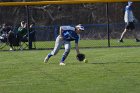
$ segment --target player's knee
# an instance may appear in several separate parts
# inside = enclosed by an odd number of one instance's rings
[[[57,52],[51,52],[51,56],[52,54],[53,56],[57,54]]]
[[[58,53],[51,53],[53,56],[57,54]]]
[[[65,52],[70,52],[70,48],[66,49],[65,48]]]
[[[53,56],[57,54],[59,52],[59,48],[57,47],[56,49],[55,47],[51,53]]]
[[[67,56],[70,52],[70,49],[69,49],[65,51],[65,53]]]
[[[68,55],[70,52],[70,50],[64,52],[64,56],[68,56]]]

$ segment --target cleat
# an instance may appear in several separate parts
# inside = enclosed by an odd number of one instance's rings
[[[11,51],[13,51],[13,48],[8,49]]]
[[[122,39],[117,42],[119,42],[123,43],[123,40]]]
[[[140,42],[140,40],[138,39],[136,39],[136,42]]]
[[[44,63],[47,63],[49,59],[48,55],[46,58],[45,56]]]
[[[45,63],[47,63],[49,59],[49,58],[53,55],[49,54],[45,57],[44,62]]]
[[[58,65],[63,65],[64,66],[66,64],[62,62]]]

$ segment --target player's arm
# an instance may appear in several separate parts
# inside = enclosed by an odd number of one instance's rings
[[[63,30],[61,26],[59,30],[59,35],[62,36],[62,35]]]
[[[124,19],[127,24],[128,24],[129,20],[129,7],[127,5],[125,8],[125,12]]]
[[[77,39],[75,41],[75,45],[76,53],[79,54],[80,54],[79,47],[78,43],[79,43],[80,38],[80,34]]]
[[[63,37],[62,36],[63,30],[61,26],[59,30],[59,35],[60,37],[58,38],[62,39]]]
[[[75,43],[75,47],[77,55],[78,54],[80,54],[78,43]]]

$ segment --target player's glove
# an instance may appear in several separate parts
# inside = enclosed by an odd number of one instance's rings
[[[85,59],[85,54],[77,54],[76,56],[77,60],[82,61]]]

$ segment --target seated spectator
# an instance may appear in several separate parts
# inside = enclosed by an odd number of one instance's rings
[[[1,41],[6,42],[7,42],[7,37],[8,33],[12,28],[6,24],[4,24],[6,23],[2,24],[2,26],[0,30],[0,35],[1,33],[0,39]]]
[[[18,43],[16,41],[16,37],[14,32],[13,31],[9,31],[8,35],[7,36],[7,40],[10,47],[10,50],[14,50],[15,43]]]
[[[34,28],[35,24],[36,23],[31,23],[29,26],[29,37],[28,34],[27,23],[23,21],[21,21],[20,27],[18,29],[17,35],[20,39],[20,42],[28,42],[30,36],[31,43],[33,41],[35,41],[35,26]],[[22,46],[20,43],[21,47],[22,49]]]
[[[22,20],[19,28],[18,27],[18,32],[17,33],[21,40],[23,39],[23,36],[24,38],[27,33],[27,23],[23,21]]]
[[[16,38],[14,36],[14,32],[12,32],[12,27],[6,24],[3,24],[0,30],[0,35],[1,33],[0,40],[5,43],[6,43],[10,46],[10,50],[13,50],[13,41],[16,41],[12,39]]]
[[[34,40],[35,30],[35,26],[34,28],[35,24],[36,23],[31,23],[29,27],[29,35],[32,42]],[[25,33],[27,34],[22,35],[22,39],[20,40],[24,41],[28,41],[28,32]],[[26,28],[26,30],[27,30],[27,29]]]

